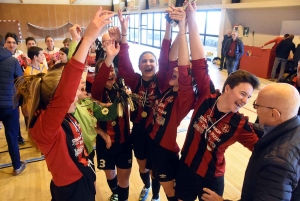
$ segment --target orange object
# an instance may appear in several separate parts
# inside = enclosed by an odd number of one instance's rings
[[[245,45],[244,48],[244,53],[240,60],[240,67],[239,69],[245,70],[261,78],[265,78],[266,79],[270,78],[273,65],[275,57],[275,50],[273,49],[263,49],[260,47],[249,46]]]

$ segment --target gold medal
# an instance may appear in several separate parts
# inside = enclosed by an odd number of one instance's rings
[[[116,124],[116,121],[112,121],[111,124],[113,126],[117,125]]]
[[[108,108],[103,108],[101,111],[103,115],[107,115],[109,112]]]
[[[142,117],[145,118],[147,117],[147,112],[145,111],[144,110],[141,114]]]

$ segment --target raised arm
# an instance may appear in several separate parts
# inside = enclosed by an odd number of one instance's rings
[[[41,115],[40,119],[43,131],[53,138],[54,137],[53,133],[55,133],[61,125],[64,118],[68,111],[71,104],[74,100],[81,78],[82,73],[84,69],[84,62],[89,48],[92,43],[97,37],[104,26],[111,22],[109,19],[113,16],[112,12],[108,11],[102,11],[101,6],[96,13],[93,19],[88,26],[85,33],[82,41],[73,57],[68,63],[64,69],[59,83],[56,89],[56,91],[52,100],[45,111]],[[106,14],[103,13],[106,12]]]
[[[73,55],[73,53],[74,53],[77,46],[80,40],[80,37],[81,29],[79,25],[75,24],[72,28],[69,29],[71,30],[69,30],[72,37],[72,41],[70,43],[68,55],[68,60],[70,60]]]
[[[91,89],[92,96],[93,98],[99,100],[97,101],[102,101],[102,97],[104,88],[107,81],[108,80],[111,69],[112,63],[114,58],[118,53],[120,49],[120,47],[118,43],[115,47],[115,42],[113,41],[107,41],[106,44],[106,50],[107,56],[105,60],[102,64],[95,78],[95,80],[92,86],[92,91]]]
[[[171,28],[170,24],[166,21],[166,30],[164,38],[162,43],[159,60],[158,59],[159,66],[159,70],[157,74],[158,84],[158,86],[161,92],[162,92],[168,88],[169,86],[169,84],[168,83],[172,75],[173,71],[173,68],[170,72],[169,69],[169,56],[171,41]]]
[[[208,74],[208,68],[205,57],[205,51],[202,43],[200,37],[197,24],[196,13],[196,5],[197,4],[193,3],[191,5],[189,2],[186,10],[188,22],[189,33],[190,49],[192,60],[192,73],[193,71],[195,81],[196,81],[199,92],[199,95],[204,95],[207,93],[209,93],[210,89],[211,80]]]
[[[177,123],[178,125],[182,120],[188,113],[192,107],[194,103],[194,94],[192,84],[192,79],[189,72],[190,66],[189,54],[187,38],[186,37],[186,12],[181,8],[177,8],[175,11],[170,14],[171,19],[180,21],[179,22],[179,32],[177,36],[178,42],[178,47],[176,48],[180,48],[180,54],[178,54],[178,69],[179,75],[178,82],[179,86],[178,95],[178,102],[177,106],[178,110]]]
[[[121,38],[120,51],[118,55],[118,76],[124,78],[126,82],[127,85],[132,89],[134,89],[139,81],[140,77],[141,76],[136,73],[135,73],[130,59],[129,52],[129,46],[127,42],[127,33],[129,17],[128,15],[125,19],[123,18],[121,10],[118,11],[118,16],[121,26]]]

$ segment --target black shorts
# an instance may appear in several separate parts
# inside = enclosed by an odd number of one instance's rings
[[[110,148],[111,149],[107,149],[105,141],[103,140],[101,136],[97,135],[96,140],[97,165],[98,170],[99,169],[106,170],[114,170],[115,166],[122,169],[128,169],[132,167],[132,147],[130,143],[129,142],[125,142],[121,144],[119,143],[114,142]]]
[[[175,178],[179,162],[179,157],[177,153],[173,152],[162,147],[155,142],[151,139],[149,138],[148,144],[149,150],[148,156],[147,159],[147,168],[151,170],[154,177],[155,178],[159,180],[161,182],[165,182],[174,180]]]
[[[52,180],[50,183],[50,190],[52,198],[52,201],[95,201],[95,196],[96,192],[95,188],[94,183],[96,179],[96,175],[90,167],[85,167],[83,171],[80,171],[84,174],[83,175],[80,179],[75,182],[65,186],[56,186]]]
[[[130,136],[133,147],[135,157],[140,160],[144,160],[147,158],[147,154],[148,150],[147,147],[147,143],[148,135],[146,131],[145,126],[143,123],[133,123],[132,131]]]
[[[197,196],[199,200],[202,200],[201,197],[204,192],[203,193],[203,188],[208,188],[214,191],[221,196],[223,195],[224,187],[224,176],[218,177],[216,177],[212,179],[206,179],[200,176],[191,170],[186,164],[181,161],[180,160],[179,166],[175,180],[176,181],[175,190],[175,194],[178,199],[185,201],[192,201],[196,200]]]

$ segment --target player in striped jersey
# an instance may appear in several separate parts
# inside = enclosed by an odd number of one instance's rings
[[[170,17],[175,20],[179,20],[179,32],[174,43],[177,41],[180,51],[179,55],[177,52],[178,60],[178,67],[174,68],[172,77],[169,81],[169,88],[156,100],[150,116],[147,120],[147,130],[150,136],[149,143],[149,156],[147,159],[147,163],[152,171],[153,176],[158,179],[163,187],[169,201],[176,201],[174,186],[174,181],[179,161],[179,147],[176,142],[177,132],[177,128],[182,120],[193,107],[195,97],[192,85],[192,79],[190,75],[190,66],[188,46],[186,35],[186,12],[181,8],[176,8],[171,5]],[[170,27],[169,23],[167,21],[167,27]],[[197,66],[193,66],[193,68],[197,68]]]
[[[178,172],[176,176],[176,188],[175,186],[176,196],[181,200],[195,200],[198,195],[200,201],[204,187],[211,189],[220,195],[223,195],[224,185],[225,161],[224,154],[227,148],[235,142],[239,142],[250,150],[253,150],[254,145],[259,139],[248,122],[248,118],[239,113],[238,110],[246,104],[254,89],[258,88],[259,84],[257,77],[245,71],[239,70],[229,75],[224,84],[222,92],[216,90],[208,74],[208,67],[206,63],[204,49],[199,34],[196,18],[196,3],[189,4],[186,10],[187,14],[189,31],[190,47],[192,52],[198,52],[198,54],[192,54],[192,64],[200,67],[192,69],[199,90],[199,94],[187,133],[186,139],[183,148]]]
[[[129,192],[129,180],[132,164],[132,150],[129,138],[129,123],[128,104],[126,104],[117,115],[114,115],[114,118],[106,121],[98,121],[97,127],[110,137],[112,143],[110,147],[106,147],[106,141],[101,136],[97,135],[96,139],[97,167],[105,172],[108,184],[113,194],[108,200],[118,200],[123,201],[128,200]],[[106,41],[106,49],[107,56],[104,62],[102,63],[94,82],[92,86],[92,97],[97,100],[103,103],[108,103],[113,104],[108,109],[107,113],[103,111],[103,115],[110,115],[110,112],[115,112],[120,99],[120,94],[114,85],[116,82],[116,75],[112,63],[114,58],[118,53],[120,48],[118,43],[115,48],[115,41]],[[122,110],[124,114],[120,114]]]

